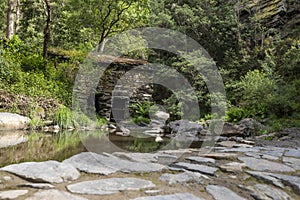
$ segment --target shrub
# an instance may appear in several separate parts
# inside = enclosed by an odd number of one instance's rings
[[[241,108],[235,107],[231,107],[233,108],[228,109],[226,113],[225,120],[231,122],[237,122],[241,120],[246,117],[247,117],[247,114],[245,110]]]
[[[69,126],[73,126],[73,115],[72,111],[68,108],[64,106],[62,106],[55,112],[54,117],[54,123],[58,125],[59,127],[64,128],[68,128]]]
[[[237,90],[241,94],[240,101],[240,105],[248,111],[247,115],[252,117],[257,116],[266,117],[270,101],[276,94],[276,89],[277,89],[275,80],[269,77],[267,73],[257,70],[249,71],[245,76],[241,78],[240,82],[238,82],[236,86]]]

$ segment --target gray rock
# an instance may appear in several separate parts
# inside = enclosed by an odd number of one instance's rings
[[[186,160],[187,160],[199,163],[201,164],[205,164],[210,163],[215,164],[215,159],[211,158],[199,157],[187,157]]]
[[[90,181],[81,182],[73,184],[67,186],[67,188],[70,192],[80,194],[102,195],[106,195],[118,193],[120,191],[131,190],[135,190],[146,189],[155,187],[155,184],[154,184],[150,181],[134,178],[111,178],[109,179],[105,179]]]
[[[300,149],[289,149],[283,154],[286,156],[295,157],[300,158]]]
[[[51,189],[52,190],[48,190],[40,191],[36,193],[32,196],[28,198],[24,199],[27,200],[88,200],[85,198],[76,196],[71,194],[67,192]]]
[[[257,184],[253,186],[247,186],[246,188],[256,200],[288,200],[292,199],[288,194],[283,191],[264,184]]]
[[[211,195],[212,195],[215,200],[246,200],[246,199],[238,195],[229,189],[225,187],[221,186],[213,185],[208,185],[206,188],[207,192]]]
[[[146,189],[145,194],[150,195],[156,195],[162,192],[162,190],[147,190]]]
[[[280,174],[273,174],[271,175],[281,180],[284,184],[289,186],[292,187],[296,194],[300,195],[300,177],[293,176]]]
[[[68,164],[55,161],[48,161],[44,162],[28,162],[17,164],[10,165],[2,168],[1,167],[0,171],[4,171],[9,172],[13,174],[15,174],[23,178],[31,180],[37,182],[62,183],[61,182],[72,180],[77,180],[75,179],[79,178],[80,174],[74,167]]]
[[[50,184],[36,183],[28,183],[24,184],[18,185],[18,187],[27,187],[39,189],[52,189],[56,188],[54,186]]]
[[[172,185],[178,183],[182,184],[190,182],[195,182],[199,184],[201,184],[203,183],[202,176],[201,174],[193,172],[182,172],[184,173],[176,174],[169,174],[165,173],[158,179],[165,182],[168,182],[169,185]]]
[[[250,153],[245,153],[246,156],[247,154],[247,156],[256,158],[260,159],[260,158],[269,160],[278,161],[279,159],[279,157],[270,155],[257,152],[248,152]]]
[[[279,157],[283,156],[283,154],[285,150],[286,149],[281,148],[271,147],[268,149],[263,150],[263,153],[269,155],[277,157]]]
[[[238,144],[234,141],[227,141],[229,140],[226,141],[218,142],[217,145],[223,147],[227,147],[231,148],[236,144]]]
[[[169,119],[170,115],[171,114],[161,111],[157,111],[157,112],[153,114],[155,115],[153,115],[156,119],[166,121]]]
[[[285,164],[290,166],[296,170],[300,170],[300,159],[295,158],[291,157],[283,157],[283,161]]]
[[[156,162],[158,161],[156,155],[157,154],[147,153],[134,153],[120,152],[116,152],[112,154],[112,155],[116,156],[122,159],[126,159],[135,162],[141,162],[143,163]]]
[[[223,165],[219,166],[221,170],[228,172],[231,172],[236,173],[244,171],[242,169],[245,165],[244,163],[234,162],[229,162],[231,163],[227,163]]]
[[[0,191],[0,199],[14,199],[19,197],[20,196],[24,195],[28,193],[28,190],[10,190],[8,191]]]
[[[166,168],[165,166],[160,164],[154,163],[149,163],[135,162],[121,159],[117,157],[110,154],[98,154],[90,152],[83,152],[68,159],[62,162],[64,163],[68,163],[74,166],[81,171],[89,173],[94,173],[106,175],[119,171],[127,173],[136,172],[157,172],[162,170]]]
[[[83,172],[90,173],[100,174],[104,175],[108,175],[117,172],[119,169],[110,165],[108,165],[102,164],[107,160],[109,160],[109,157],[102,155],[90,152],[84,152],[77,155],[75,155],[63,161],[63,163],[69,164],[73,166],[79,170]]]
[[[267,183],[271,183],[279,187],[284,188],[284,185],[292,187],[296,194],[300,195],[300,177],[287,175],[271,173],[263,172],[255,172],[247,171],[249,174],[257,178],[266,182]]]
[[[296,170],[286,165],[280,163],[272,162],[267,160],[254,158],[250,157],[238,157],[239,160],[245,163],[245,165],[251,169],[259,171],[263,171],[280,172],[293,172]]]
[[[270,175],[272,174],[264,172],[247,171],[246,172],[259,180],[261,180],[267,183],[272,184],[278,187],[283,188],[285,187],[283,183],[278,179]]]
[[[199,154],[199,156],[204,157],[212,158],[217,159],[227,159],[225,160],[230,159],[228,160],[232,159],[235,159],[237,156],[237,154],[231,153],[209,153],[207,154]]]
[[[168,195],[163,195],[148,197],[139,197],[132,200],[204,200],[204,199],[197,197],[192,194],[186,193],[180,193],[176,194]]]
[[[210,175],[214,175],[215,173],[218,169],[214,167],[210,167],[205,165],[193,164],[191,164],[183,162],[179,162],[172,165],[175,167],[186,169],[186,170],[198,172]]]
[[[249,152],[259,152],[260,150],[256,148],[250,148],[241,147],[237,148],[232,148],[228,149],[220,150],[220,152],[242,152],[240,153]]]
[[[245,136],[251,136],[255,135],[258,131],[262,130],[266,130],[266,127],[260,123],[255,120],[251,118],[247,118],[242,120],[237,123],[238,129],[241,134]]]
[[[4,112],[0,112],[0,129],[1,131],[6,130],[23,130],[27,128],[30,121],[31,120],[27,117],[26,117],[16,114]]]
[[[227,122],[225,122],[223,126],[223,127],[222,131],[220,135],[223,136],[229,137],[230,136],[236,136],[241,135],[239,131],[238,126],[235,125]]]
[[[203,129],[203,125],[199,123],[195,122],[191,122],[187,120],[176,120],[178,121],[170,122],[170,127],[173,133],[201,133],[199,132]]]

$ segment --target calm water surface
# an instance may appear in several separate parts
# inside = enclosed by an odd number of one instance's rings
[[[33,161],[56,160],[61,161],[74,155],[82,152],[89,151],[100,153],[104,152],[109,153],[124,151],[135,152],[153,152],[162,149],[171,141],[167,139],[162,143],[154,142],[155,138],[125,137],[113,135],[109,135],[105,132],[97,130],[98,131],[65,131],[53,134],[38,132],[25,132],[19,131],[7,132],[9,131],[0,132],[0,167],[10,164],[28,161]],[[180,143],[173,141],[172,148],[175,149],[180,146]],[[197,147],[200,145],[194,142],[191,147]]]

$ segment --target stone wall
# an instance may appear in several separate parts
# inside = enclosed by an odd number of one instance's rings
[[[95,97],[95,101],[96,111],[99,115],[104,117],[109,120],[114,119],[121,119],[130,114],[125,109],[130,103],[134,103],[138,101],[148,100],[151,101],[152,99],[152,85],[144,85],[144,80],[151,76],[151,71],[147,71],[147,67],[146,66],[147,62],[143,60],[137,60],[131,59],[119,58],[110,64],[108,68],[106,69],[99,82],[96,92]],[[114,111],[113,116],[111,109],[113,105]],[[138,70],[136,70],[138,66],[143,66]],[[130,95],[131,91],[133,93]]]

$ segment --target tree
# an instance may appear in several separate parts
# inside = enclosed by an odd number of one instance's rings
[[[48,56],[48,48],[50,37],[50,27],[52,20],[52,13],[51,9],[50,0],[44,0],[44,1],[46,5],[46,12],[47,17],[46,26],[44,30],[44,37],[43,52],[43,56],[46,60]]]
[[[134,0],[118,1],[120,0],[95,0],[87,2],[76,0],[71,0],[69,4],[69,12],[72,13],[69,19],[69,27],[74,35],[78,37],[82,36],[77,34],[89,35],[89,41],[91,37],[94,44],[98,45],[98,51],[100,51],[104,48],[100,44],[104,42],[106,38],[116,33],[136,27],[145,23],[147,12],[147,0],[140,1]]]
[[[6,37],[9,41],[11,39],[14,34],[14,1],[10,0],[9,0],[7,2],[7,22],[6,33]]]

